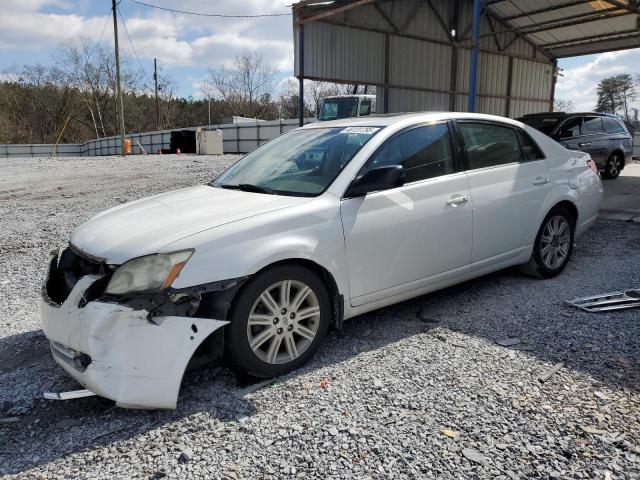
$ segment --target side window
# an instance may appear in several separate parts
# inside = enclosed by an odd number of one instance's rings
[[[448,174],[454,172],[454,167],[450,136],[447,124],[438,124],[418,127],[399,134],[388,142],[368,160],[362,172],[365,172],[376,167],[391,165],[403,165],[405,175],[405,183],[409,183]]]
[[[459,126],[464,142],[470,169],[477,169],[501,165],[521,161],[521,156],[520,145],[514,129],[509,127],[491,124],[464,122],[459,122]]]
[[[603,126],[601,117],[584,117],[583,122],[582,131],[583,135],[598,134],[603,134]]]
[[[603,117],[602,119],[604,127],[605,132],[608,134],[625,133],[624,129],[619,122],[612,118]]]
[[[371,100],[367,99],[365,99],[361,101],[359,109],[359,116],[367,116],[371,114]]]
[[[581,119],[578,117],[567,120],[567,121],[562,125],[558,133],[558,137],[562,139],[563,138],[569,138],[576,137],[580,136],[580,127]]]
[[[539,147],[528,134],[518,129],[517,133],[521,148],[523,160],[526,161],[532,160],[543,159],[544,157]]]

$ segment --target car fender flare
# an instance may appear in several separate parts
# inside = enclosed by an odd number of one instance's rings
[[[578,223],[580,202],[579,197],[575,191],[567,186],[566,190],[559,195],[554,195],[553,192],[549,195],[545,201],[545,203],[537,222],[534,237],[534,242],[538,231],[544,219],[549,213],[554,208],[559,204],[565,202],[572,204],[576,211],[576,223]]]
[[[312,242],[299,240],[292,241],[286,245],[279,244],[277,249],[274,248],[272,252],[258,256],[259,260],[254,263],[250,269],[251,275],[254,275],[262,270],[272,265],[282,262],[308,261],[316,265],[327,272],[331,277],[340,295],[348,299],[348,280],[345,273],[341,273],[341,266],[333,259],[330,265],[326,265],[319,261],[313,250]]]

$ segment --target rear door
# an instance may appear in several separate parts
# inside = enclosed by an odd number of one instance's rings
[[[505,124],[472,120],[457,122],[466,155],[466,166],[473,204],[473,235],[472,268],[508,260],[520,254],[531,245],[539,227],[538,223],[545,199],[552,187],[548,167],[539,148],[522,129]]]
[[[554,134],[553,137],[567,148],[574,150],[581,150],[579,144],[582,143],[581,134],[582,117],[574,117],[565,120]]]
[[[582,122],[581,135],[577,150],[583,151],[590,154],[592,158],[597,164],[602,165],[606,163],[608,157],[608,153],[610,149],[610,138],[604,131],[603,126],[602,117],[596,116],[584,116]]]

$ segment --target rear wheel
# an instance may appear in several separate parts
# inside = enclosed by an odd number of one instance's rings
[[[602,175],[604,179],[614,179],[618,177],[623,167],[624,162],[621,154],[617,153],[613,153],[609,158],[606,163],[604,171]]]
[[[231,364],[237,370],[259,377],[271,377],[281,375],[302,365],[313,355],[325,337],[330,320],[330,305],[329,296],[323,282],[314,272],[297,265],[284,265],[267,270],[257,275],[242,291],[235,300],[231,316],[231,324],[226,327],[226,343]]]
[[[555,207],[545,218],[536,237],[532,254],[528,262],[520,266],[520,270],[524,273],[539,278],[550,278],[556,276],[566,267],[572,252],[574,238],[575,220],[568,210],[562,207]]]

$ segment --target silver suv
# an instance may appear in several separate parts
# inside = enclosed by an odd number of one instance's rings
[[[631,161],[632,153],[632,137],[621,119],[616,115],[601,113],[577,113],[549,112],[525,115],[518,120],[542,132],[556,140],[568,149],[584,151],[590,154],[602,173],[602,177],[608,179],[616,179],[627,163]]]

